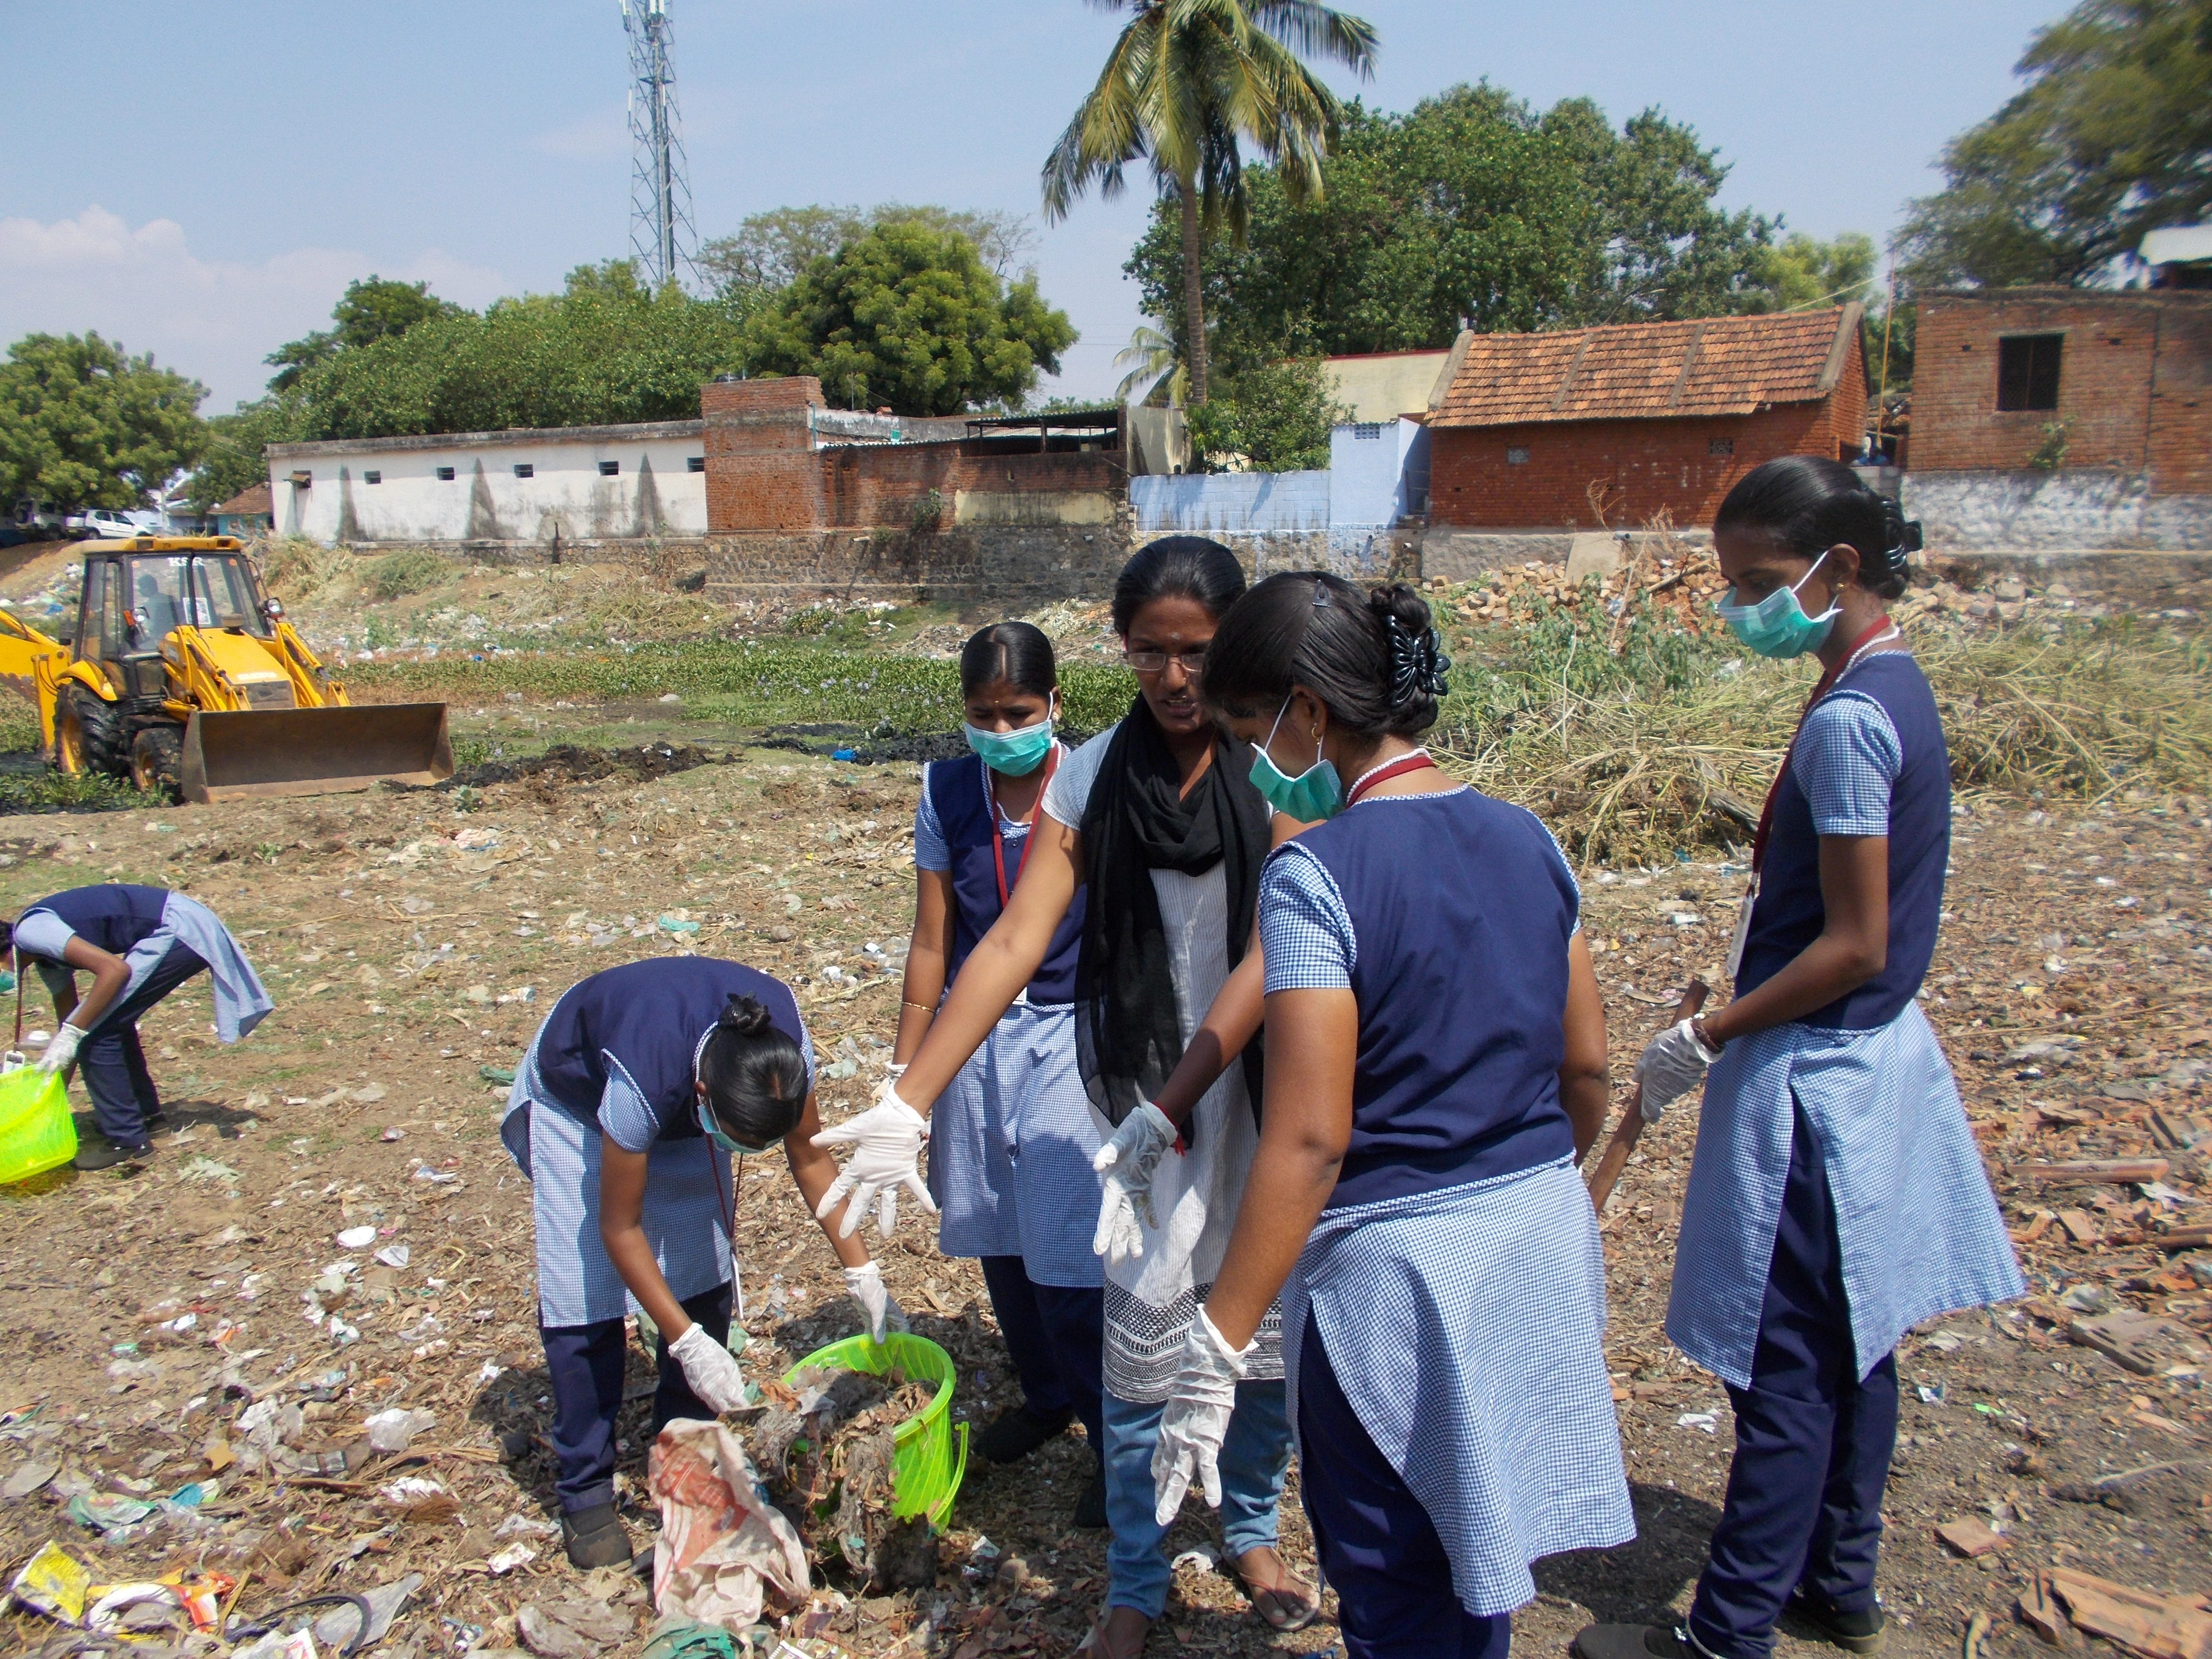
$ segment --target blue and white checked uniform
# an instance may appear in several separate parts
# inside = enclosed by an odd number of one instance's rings
[[[1731,1042],[1709,1073],[1679,1238],[1667,1333],[1680,1351],[1736,1388],[1747,1388],[1789,1164],[1794,1093],[1817,1136],[1834,1207],[1859,1376],[1869,1374],[1913,1324],[1944,1311],[2004,1301],[2026,1289],[1946,1059],[1919,1008],[1910,1003],[1887,1024],[1856,1030],[1787,1023]],[[1905,763],[1895,725],[1875,699],[1845,689],[1829,695],[1808,714],[1791,762],[1790,784],[1804,791],[1820,835],[1888,836],[1892,787]]]
[[[1100,1259],[1091,1249],[1100,1182],[1091,1164],[1102,1141],[1077,1066],[1073,1004],[1031,1004],[1025,995],[1009,1008],[939,1098],[933,1110],[927,1183],[940,1208],[939,1248],[947,1256],[1020,1256],[1031,1283],[1067,1288],[1097,1288],[1103,1279]],[[914,856],[917,869],[950,873],[954,858],[928,788],[917,803]],[[1015,867],[1030,828],[1000,815],[997,826]],[[981,761],[964,757],[933,764],[980,767]]]
[[[1296,1394],[1309,1310],[1340,1388],[1376,1447],[1425,1510],[1450,1561],[1454,1593],[1465,1611],[1480,1619],[1506,1613],[1534,1596],[1530,1562],[1564,1550],[1613,1547],[1636,1535],[1603,1353],[1604,1264],[1592,1209],[1570,1158],[1493,1176],[1323,1212],[1282,1295],[1286,1374]],[[1320,860],[1294,840],[1273,855],[1262,875],[1259,908],[1267,991],[1352,988],[1360,945],[1346,901]],[[1395,813],[1412,797],[1378,797],[1352,808],[1352,813]]]
[[[602,1131],[626,1151],[647,1152],[649,1160],[641,1224],[671,1292],[679,1303],[729,1282],[732,1256],[725,1204],[732,1200],[731,1157],[703,1136],[660,1139],[662,1124],[617,1060],[611,1062],[595,1121],[583,1120],[555,1101],[543,1082],[538,1062],[543,1023],[517,1067],[501,1123],[501,1139],[532,1183],[540,1324],[550,1329],[621,1319],[639,1309],[605,1251],[599,1227]],[[809,1092],[815,1085],[815,1060],[810,1037],[800,1031]]]

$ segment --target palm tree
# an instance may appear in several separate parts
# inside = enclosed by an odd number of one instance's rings
[[[1172,340],[1164,332],[1141,323],[1133,332],[1129,343],[1113,358],[1113,367],[1129,370],[1116,389],[1116,400],[1125,404],[1147,399],[1165,379],[1169,405],[1180,408],[1188,399],[1188,373],[1176,360]]]
[[[1187,353],[1192,404],[1207,401],[1207,376],[1200,277],[1200,233],[1225,221],[1236,242],[1244,240],[1248,210],[1240,144],[1247,141],[1277,172],[1291,203],[1321,196],[1322,159],[1334,149],[1341,105],[1302,61],[1302,54],[1334,58],[1366,77],[1371,74],[1377,36],[1370,23],[1310,0],[1092,0],[1104,9],[1133,11],[1100,76],[1042,167],[1043,211],[1048,222],[1065,217],[1075,198],[1094,183],[1108,199],[1121,192],[1127,163],[1147,159],[1158,190],[1174,194],[1180,210]]]

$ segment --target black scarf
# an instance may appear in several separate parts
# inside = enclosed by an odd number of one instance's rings
[[[1194,877],[1223,865],[1228,908],[1227,959],[1233,969],[1250,942],[1261,868],[1268,851],[1271,811],[1240,768],[1229,740],[1217,736],[1213,759],[1186,798],[1179,795],[1182,771],[1150,707],[1139,695],[1112,739],[1087,802],[1082,822],[1087,893],[1076,978],[1078,1064],[1091,1103],[1115,1126],[1163,1087],[1184,1051],[1162,915],[1150,872],[1164,868]],[[1256,1118],[1261,1105],[1262,1043],[1257,1036],[1243,1052],[1249,1099]]]

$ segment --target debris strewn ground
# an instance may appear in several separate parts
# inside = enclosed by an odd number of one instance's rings
[[[218,1583],[232,1618],[252,1622],[307,1596],[385,1594],[421,1575],[364,1652],[422,1659],[464,1648],[640,1653],[655,1619],[645,1584],[565,1565],[551,1504],[547,1393],[532,1296],[528,1193],[495,1137],[507,1072],[553,998],[577,976],[641,954],[696,951],[741,957],[794,982],[817,1043],[826,1116],[855,1110],[884,1073],[911,900],[912,762],[861,767],[656,720],[648,698],[622,713],[623,744],[574,738],[607,710],[514,705],[582,750],[691,743],[714,763],[665,772],[560,762],[449,789],[0,819],[0,913],[58,888],[112,878],[184,887],[226,916],[264,975],[279,1010],[242,1046],[216,1046],[200,984],[162,1003],[143,1027],[171,1116],[143,1174],[54,1176],[0,1194],[0,1546],[9,1583],[50,1540],[101,1584]],[[2179,1620],[2212,1585],[2212,800],[2146,783],[2075,796],[1967,793],[1955,823],[1948,917],[1923,1005],[1950,1054],[2033,1287],[2020,1306],[1930,1321],[1899,1354],[1907,1396],[1881,1571],[1895,1654],[1957,1653],[1971,1615],[1989,1614],[1984,1654],[2041,1653],[2036,1620]],[[1732,1428],[1724,1390],[1670,1350],[1661,1329],[1695,1114],[1676,1111],[1646,1135],[1607,1217],[1612,1360],[1641,1534],[1621,1551],[1550,1561],[1516,1633],[1528,1652],[1555,1652],[1585,1619],[1654,1615],[1685,1606],[1720,1498]],[[928,1586],[883,1591],[833,1564],[776,1633],[809,1654],[1066,1654],[1104,1590],[1103,1539],[1067,1523],[1091,1465],[1078,1431],[1011,1469],[971,1462]],[[1620,1075],[1693,972],[1717,982],[1743,872],[1709,844],[1589,862],[1581,878]],[[747,1160],[737,1210],[749,1374],[764,1382],[859,1326],[830,1253],[775,1157]],[[908,1218],[879,1252],[893,1295],[958,1366],[955,1419],[980,1425],[1017,1396],[979,1276]],[[1334,1629],[1271,1635],[1220,1567],[1212,1518],[1195,1500],[1171,1534],[1176,1589],[1152,1652],[1324,1652]],[[651,1370],[634,1346],[619,1477],[624,1521],[642,1545],[656,1525],[642,1443]],[[176,1596],[110,1609],[178,1649]],[[37,1650],[64,1627],[23,1604],[5,1616],[12,1650]],[[1284,1547],[1310,1566],[1293,1476]],[[1826,1652],[1785,1630],[1784,1654]],[[34,986],[26,1024],[52,1020]]]

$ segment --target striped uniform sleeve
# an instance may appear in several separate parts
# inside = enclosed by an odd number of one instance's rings
[[[1259,890],[1259,915],[1267,994],[1294,989],[1348,989],[1357,957],[1357,939],[1340,892],[1324,866],[1308,851],[1292,841],[1278,848],[1264,866]]]
[[[1892,790],[1903,769],[1902,746],[1893,725],[1879,702],[1861,694],[1844,690],[1826,699],[1808,714],[1797,741],[1791,774],[1808,802],[1816,832],[1824,836],[1887,836],[1889,833]]]
[[[915,815],[914,860],[917,869],[937,872],[949,871],[951,866],[951,850],[928,787],[926,767],[924,783]]]
[[[599,1125],[608,1138],[626,1151],[635,1153],[648,1152],[665,1126],[623,1066],[611,1051],[601,1050],[608,1074],[599,1110]]]

